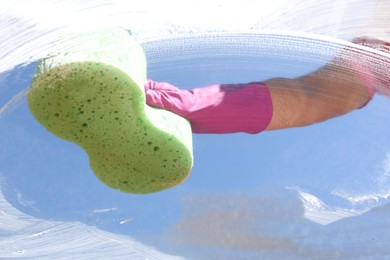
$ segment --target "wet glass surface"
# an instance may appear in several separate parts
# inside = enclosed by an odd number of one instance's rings
[[[89,166],[88,157],[82,149],[51,134],[35,121],[28,108],[26,97],[38,60],[51,53],[72,48],[72,41],[57,41],[57,37],[75,31],[83,31],[108,26],[119,26],[131,32],[144,48],[148,64],[148,77],[158,81],[167,81],[185,90],[217,83],[241,83],[264,80],[275,77],[296,77],[314,71],[327,63],[356,36],[371,36],[389,40],[389,26],[385,18],[390,6],[386,1],[274,1],[270,4],[247,1],[199,1],[192,3],[147,1],[131,5],[125,1],[42,1],[31,5],[22,0],[23,8],[16,3],[8,4],[0,13],[0,31],[5,40],[0,45],[0,257],[53,258],[100,258],[104,257],[144,259],[227,259],[352,258],[357,257],[382,258],[390,255],[388,247],[390,168],[390,103],[387,95],[376,95],[368,105],[347,115],[308,127],[266,132],[260,134],[193,135],[195,165],[189,179],[177,187],[161,192],[145,195],[127,194],[107,187],[95,177]],[[382,80],[388,80],[388,54],[372,51],[366,62],[373,64]],[[345,56],[349,62],[356,62],[356,56]]]

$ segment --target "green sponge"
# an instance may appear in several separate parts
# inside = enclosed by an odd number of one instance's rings
[[[74,142],[83,148],[89,156],[90,165],[95,175],[108,186],[125,192],[142,194],[160,191],[182,183],[188,177],[193,164],[191,127],[187,120],[167,111],[146,106],[143,84],[146,80],[146,63],[143,50],[126,31],[116,28],[111,28],[92,32],[76,34],[67,37],[74,47],[66,52],[58,53],[40,62],[37,72],[28,92],[28,102],[30,110],[38,122],[58,137]]]

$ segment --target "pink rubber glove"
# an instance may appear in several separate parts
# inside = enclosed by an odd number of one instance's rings
[[[361,77],[367,88],[370,94],[371,98],[377,92],[390,98],[390,84],[389,79],[390,59],[387,57],[379,55],[376,55],[376,64],[364,63],[359,67],[366,67],[365,72],[364,69],[359,69],[355,64],[354,68],[360,73]],[[353,40],[353,43],[357,44],[387,53],[390,53],[390,43],[382,40],[368,37],[358,37]],[[373,53],[369,55],[373,58]],[[380,70],[378,70],[377,66],[380,66]]]
[[[160,83],[149,80],[145,83],[146,103],[151,106],[164,109],[172,112],[189,120],[194,133],[205,133],[214,134],[244,132],[253,134],[258,133],[265,129],[269,124],[272,117],[272,100],[267,86],[262,83],[236,84],[226,85],[213,85],[203,88],[199,88],[191,90],[181,90],[167,83]]]

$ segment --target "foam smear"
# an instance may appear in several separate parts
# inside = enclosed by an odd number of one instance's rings
[[[303,1],[295,0],[291,1],[277,0],[265,5],[260,2],[248,0],[242,1],[238,4],[234,1],[198,1],[186,2],[175,0],[169,0],[162,2],[151,0],[132,2],[123,0],[115,1],[109,0],[87,1],[26,1],[20,0],[15,2],[6,1],[2,5],[1,16],[0,35],[4,35],[1,45],[2,49],[0,55],[0,72],[9,69],[16,65],[29,62],[40,58],[53,50],[66,47],[66,43],[60,42],[52,43],[59,36],[71,31],[79,31],[108,26],[120,26],[133,32],[140,41],[163,38],[173,35],[187,35],[195,32],[245,30],[281,30],[306,32],[348,39],[355,35],[359,29],[373,20],[371,13],[373,6],[363,0],[346,0],[337,2],[325,0],[313,2],[309,0]],[[383,18],[379,21],[373,22],[373,28],[383,28],[377,34],[383,34],[384,27]],[[374,10],[383,15],[389,9],[383,4]],[[305,22],[305,17],[310,19],[310,23]],[[324,7],[330,12],[322,12]],[[355,15],[345,15],[351,13]]]
[[[4,258],[26,257],[30,258],[49,257],[54,257],[60,259],[68,259],[73,257],[82,258],[99,258],[110,255],[117,259],[123,258],[136,259],[183,259],[172,255],[164,254],[149,246],[144,245],[128,237],[113,234],[76,222],[60,222],[37,219],[29,216],[17,210],[10,205],[0,192],[0,235],[2,239],[0,241],[0,255]]]

